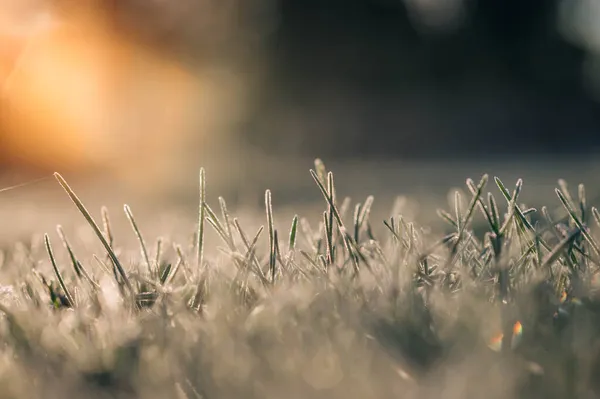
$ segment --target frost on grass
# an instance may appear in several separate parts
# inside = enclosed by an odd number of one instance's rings
[[[0,254],[0,333],[3,349],[0,353],[0,397],[5,398],[410,398],[534,398],[595,397],[600,395],[600,352],[599,247],[591,227],[600,223],[600,213],[586,202],[583,186],[574,197],[562,180],[551,202],[561,210],[531,209],[519,202],[522,181],[510,188],[497,178],[493,189],[486,175],[478,182],[467,180],[465,194],[456,193],[448,210],[437,210],[444,227],[435,234],[416,225],[399,211],[383,222],[370,219],[373,196],[355,203],[336,191],[333,176],[319,160],[311,174],[324,201],[323,212],[282,221],[277,217],[276,198],[266,191],[264,225],[249,227],[228,210],[224,199],[219,198],[217,209],[210,208],[204,170],[201,174],[198,224],[187,227],[190,239],[179,242],[143,231],[144,221],[135,219],[133,211],[125,205],[125,219],[137,241],[137,247],[122,246],[114,235],[108,210],[103,209],[98,222],[60,174],[57,178],[95,236],[67,236],[64,230],[14,245]],[[218,245],[204,238],[210,232],[220,239]]]

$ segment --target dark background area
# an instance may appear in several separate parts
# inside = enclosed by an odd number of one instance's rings
[[[166,176],[212,162],[239,163],[243,174],[249,173],[243,159],[289,159],[406,160],[512,161],[534,155],[549,157],[593,157],[600,149],[600,28],[600,0],[158,0],[89,0],[85,2],[30,0],[33,5],[11,0],[18,12],[8,12],[9,6],[0,6],[0,77],[22,69],[22,56],[28,48],[29,68],[8,95],[0,95],[0,163],[15,169],[70,170],[118,170],[119,176],[127,165],[145,175],[160,172]],[[110,39],[102,47],[103,34],[91,32],[73,44],[68,33],[58,38],[49,27],[34,36],[36,20],[50,3],[50,21],[83,25],[93,20],[100,32],[110,32]],[[30,26],[30,34],[7,34],[4,21],[12,21],[15,28]],[[28,44],[30,36],[45,38],[57,46],[51,51],[39,41],[33,51]],[[34,129],[26,126],[46,115],[55,125],[38,123]],[[175,109],[170,117],[160,117],[168,107]],[[148,52],[148,59],[140,61],[141,49]],[[81,94],[88,85],[92,95]],[[42,60],[56,67],[45,67]]]
[[[559,28],[560,1],[546,0],[464,1],[462,16],[451,20],[450,10],[440,10],[436,19],[419,18],[406,2],[399,0],[280,0],[276,27],[266,38],[267,71],[259,98],[252,109],[252,117],[244,127],[244,142],[267,153],[352,157],[452,158],[459,157],[489,157],[510,154],[574,155],[594,151],[600,146],[600,109],[593,92],[585,82],[583,71],[588,52],[584,45],[568,39]],[[437,5],[453,2],[440,0]]]

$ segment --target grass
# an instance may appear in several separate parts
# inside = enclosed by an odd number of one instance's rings
[[[51,235],[43,235],[43,244],[17,245],[1,254],[0,321],[0,397],[5,398],[322,398],[542,398],[592,398],[600,395],[600,274],[600,246],[593,229],[600,224],[600,211],[588,205],[583,185],[573,198],[565,182],[560,181],[552,202],[563,207],[561,212],[529,208],[518,201],[524,184],[519,180],[511,190],[500,179],[483,176],[478,183],[467,179],[466,194],[457,191],[451,211],[437,210],[444,227],[438,234],[410,222],[409,215],[396,214],[384,221],[371,220],[374,196],[353,205],[350,199],[339,200],[332,174],[319,159],[310,174],[324,199],[322,212],[310,218],[294,216],[282,234],[276,222],[276,198],[268,189],[265,194],[266,224],[252,234],[219,197],[220,216],[209,206],[205,172],[201,169],[198,224],[189,226],[191,245],[173,242],[168,238],[156,237],[154,246],[129,206],[123,208],[139,247],[137,258],[126,258],[113,232],[109,210],[101,209],[102,229],[63,177],[56,173],[56,178],[92,230],[105,253],[92,253],[93,244],[69,240],[61,226],[56,229],[64,250],[53,248]],[[218,246],[205,239],[211,228],[221,242]],[[474,229],[475,221],[485,223],[485,230]]]

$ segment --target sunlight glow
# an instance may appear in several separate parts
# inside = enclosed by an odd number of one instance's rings
[[[174,61],[145,50],[112,31],[102,13],[95,13],[93,9],[69,13],[53,13],[47,10],[32,10],[28,13],[16,13],[4,8],[0,12],[0,123],[0,156],[4,162],[53,169],[102,167],[115,161],[128,162],[148,161],[144,154],[156,155],[156,150],[165,151],[175,135],[185,129],[196,83],[194,75]]]

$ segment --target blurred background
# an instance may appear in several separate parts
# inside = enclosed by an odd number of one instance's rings
[[[146,195],[160,188],[178,198],[194,198],[198,166],[207,166],[211,188],[238,201],[259,204],[265,187],[276,189],[281,201],[303,198],[305,188],[313,185],[307,171],[316,156],[334,165],[346,192],[447,192],[452,186],[461,185],[466,177],[488,172],[508,178],[529,177],[535,189],[551,187],[558,177],[574,177],[573,184],[592,179],[597,170],[595,156],[600,146],[600,2],[593,0],[123,0],[0,0],[0,166],[7,185],[59,170],[72,179],[88,182],[99,176],[113,186],[118,181]]]

